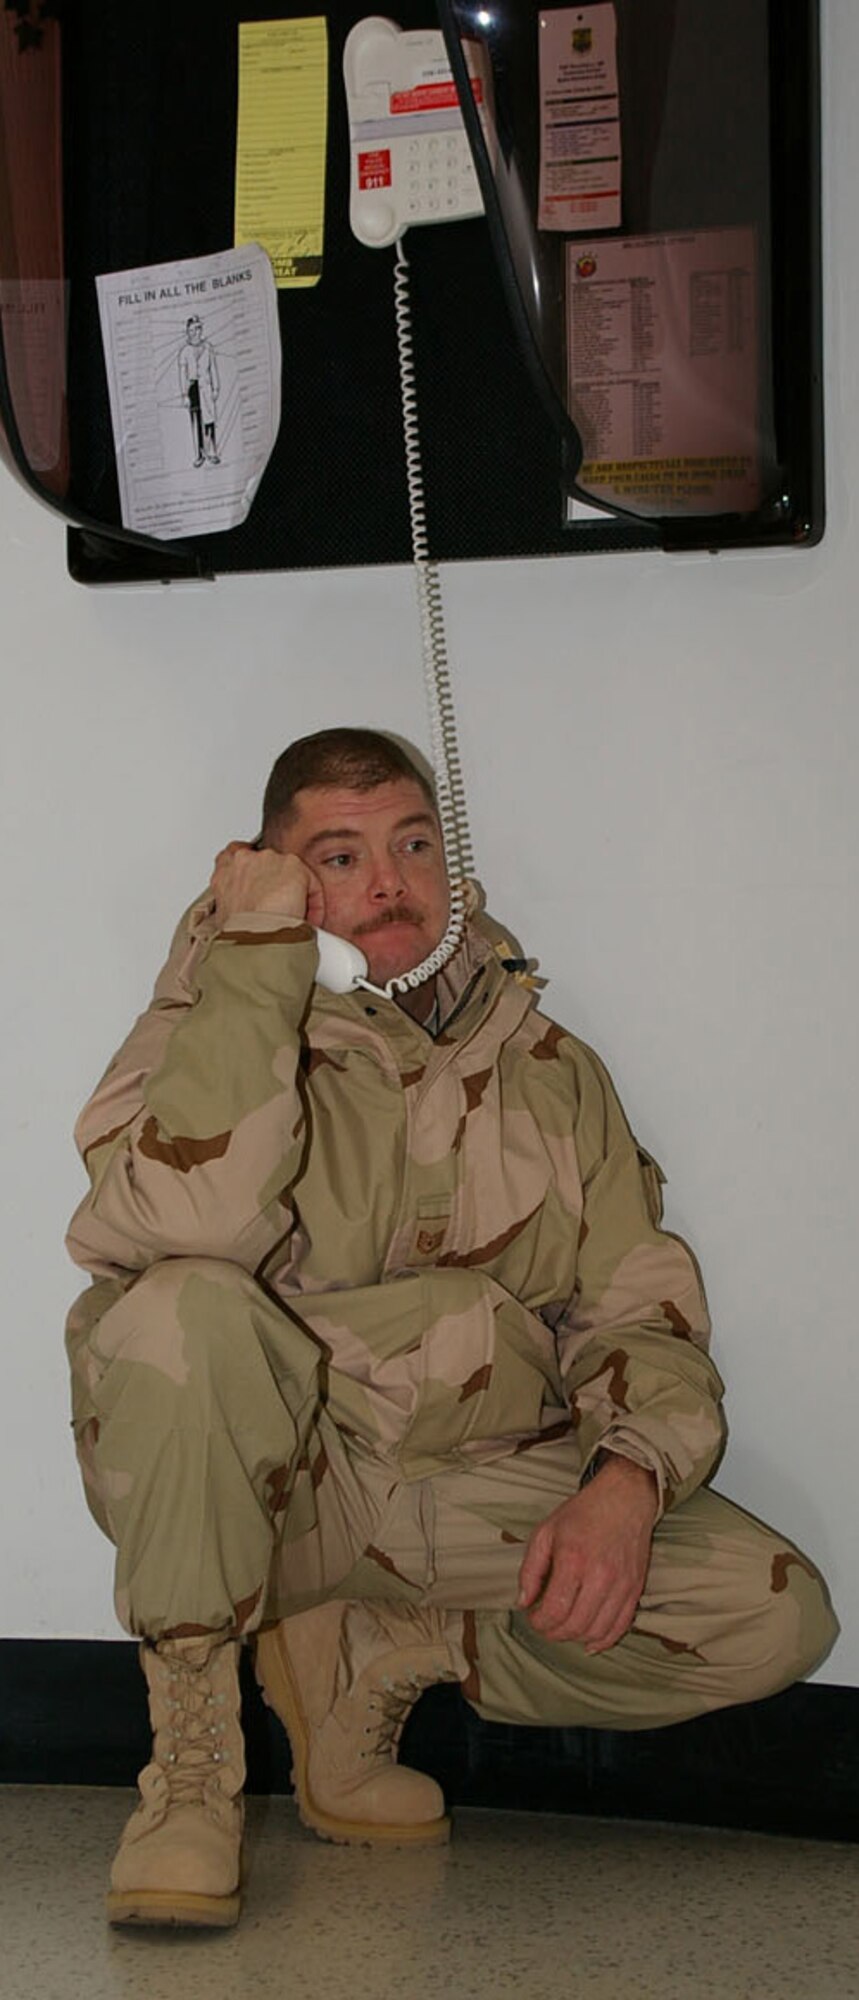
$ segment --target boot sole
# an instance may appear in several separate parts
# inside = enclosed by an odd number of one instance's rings
[[[436,1846],[449,1842],[451,1827],[449,1816],[442,1816],[434,1820],[408,1824],[367,1822],[336,1817],[319,1808],[312,1799],[307,1782],[307,1753],[309,1730],[302,1708],[299,1689],[291,1670],[288,1658],[278,1644],[275,1631],[258,1633],[255,1654],[255,1674],[264,1697],[279,1718],[288,1734],[293,1758],[293,1779],[300,1818],[303,1824],[323,1838],[338,1844],[360,1844],[390,1847]]]
[[[112,1925],[169,1926],[220,1928],[232,1927],[238,1922],[241,1902],[239,1890],[227,1896],[216,1897],[188,1892],[169,1892],[162,1890],[122,1891],[109,1892],[106,1899],[108,1919]]]

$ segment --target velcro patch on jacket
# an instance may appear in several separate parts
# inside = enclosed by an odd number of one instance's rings
[[[452,1205],[452,1192],[443,1188],[436,1192],[425,1194],[418,1198],[408,1261],[411,1266],[430,1265],[437,1263],[451,1223]]]
[[[419,1223],[416,1229],[412,1254],[414,1261],[434,1259],[444,1242],[447,1230],[447,1220]]]

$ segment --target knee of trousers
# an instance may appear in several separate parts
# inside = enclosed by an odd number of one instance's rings
[[[234,1546],[242,1534],[268,1547],[276,1501],[308,1442],[319,1400],[319,1346],[240,1266],[218,1259],[176,1258],[154,1264],[106,1309],[90,1330],[76,1361],[86,1388],[80,1397],[77,1443],[88,1503],[97,1521],[128,1562],[130,1549],[152,1543],[155,1529],[174,1535],[181,1517],[203,1522],[219,1544]]]
[[[147,1267],[134,1281],[125,1295],[127,1299],[135,1298],[138,1308],[143,1300],[147,1307],[162,1310],[180,1295],[192,1279],[216,1285],[229,1295],[252,1302],[265,1297],[255,1278],[242,1266],[227,1259],[202,1257],[177,1257],[164,1258]]]
[[[121,1395],[127,1416],[137,1381],[141,1394],[154,1375],[161,1383],[160,1401],[166,1418],[168,1405],[204,1397],[207,1402],[220,1383],[229,1402],[238,1394],[243,1404],[254,1394],[254,1384],[270,1391],[273,1377],[294,1375],[306,1384],[318,1363],[318,1349],[243,1268],[226,1260],[201,1258],[164,1259],[150,1266],[104,1315],[91,1335],[92,1397],[97,1411],[106,1416],[110,1405]]]
[[[808,1675],[825,1660],[839,1634],[839,1627],[824,1579],[809,1559],[798,1551],[786,1547],[773,1557],[767,1568],[766,1583],[757,1618],[750,1622],[745,1640],[739,1649],[743,1657],[737,1669],[745,1684],[735,1698],[747,1701],[766,1698]]]

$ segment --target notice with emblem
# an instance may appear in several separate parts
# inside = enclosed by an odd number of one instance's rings
[[[270,258],[259,245],[251,244],[206,257],[99,275],[96,283],[107,374],[123,526],[164,540],[227,530],[246,519],[279,431],[281,406],[281,352],[276,291]]]
[[[621,176],[621,131],[616,49],[617,33],[615,6],[607,0],[595,4],[540,13],[538,26],[541,121],[538,227],[569,232],[618,228],[622,219]]]
[[[756,233],[748,226],[570,243],[567,247],[568,406],[583,439],[584,457],[577,483],[600,500],[649,516],[753,512],[760,504],[762,485],[759,403],[759,324]]]

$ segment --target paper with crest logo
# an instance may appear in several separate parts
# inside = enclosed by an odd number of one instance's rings
[[[618,91],[616,11],[610,0],[598,4],[540,12],[538,28],[541,111],[541,137],[538,227],[568,232],[613,229],[622,221],[620,108]]]

